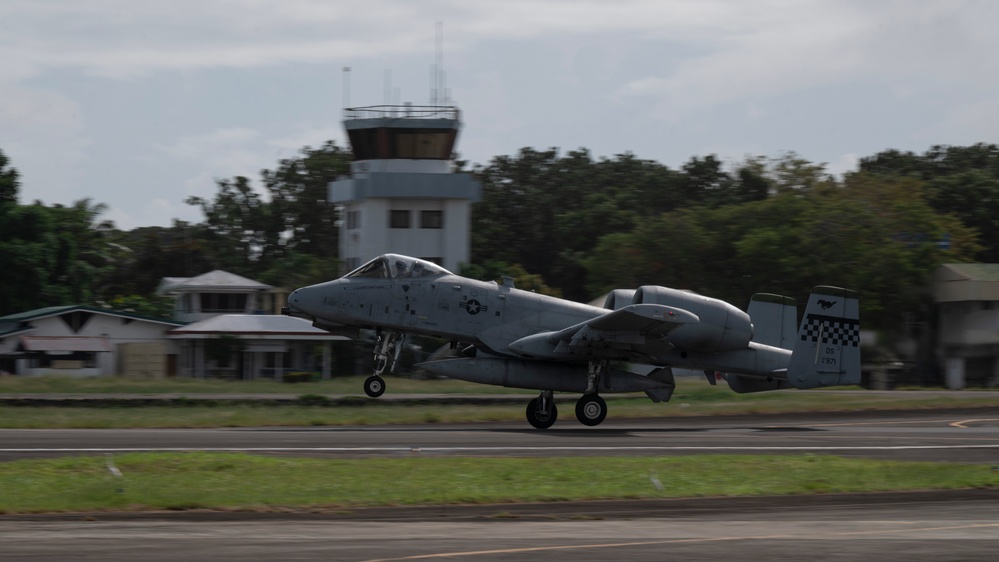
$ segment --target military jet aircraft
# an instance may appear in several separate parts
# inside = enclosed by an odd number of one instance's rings
[[[725,301],[653,285],[612,291],[601,308],[516,289],[511,278],[489,283],[458,276],[429,261],[395,254],[384,254],[335,280],[298,289],[289,296],[286,314],[312,319],[315,326],[340,335],[357,338],[361,329],[376,330],[374,373],[365,380],[364,392],[374,398],[385,391],[384,371],[393,371],[406,333],[434,336],[451,341],[460,357],[420,363],[419,367],[447,377],[488,384],[540,390],[539,396],[528,403],[526,417],[532,426],[544,430],[556,422],[558,410],[552,396],[555,391],[581,394],[574,411],[579,422],[592,427],[603,422],[608,408],[600,393],[644,391],[653,401],[669,401],[675,387],[672,367],[703,370],[713,385],[719,373],[735,392],[747,392],[855,384],[860,382],[859,305],[854,291],[819,285],[812,292],[798,329],[795,300],[778,295],[754,294],[746,313]]]

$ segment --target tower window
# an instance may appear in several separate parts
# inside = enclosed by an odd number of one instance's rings
[[[360,228],[360,211],[356,210],[352,210],[347,212],[347,229],[355,229]]]
[[[406,229],[410,228],[410,210],[390,210],[390,228]]]
[[[439,229],[443,228],[443,212],[439,210],[423,210],[421,213],[421,222],[420,227],[426,229]]]

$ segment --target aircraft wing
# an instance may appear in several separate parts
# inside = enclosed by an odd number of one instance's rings
[[[622,351],[643,344],[650,339],[659,339],[682,325],[700,323],[698,316],[686,310],[668,306],[652,304],[635,304],[624,307],[557,331],[543,332],[524,337],[509,344],[508,349],[522,356],[556,359],[582,355],[587,356],[613,354],[613,350]]]

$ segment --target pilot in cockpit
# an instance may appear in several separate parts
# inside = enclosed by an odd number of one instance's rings
[[[403,260],[397,260],[395,263],[396,274],[396,278],[405,278],[410,277],[410,271],[407,262]]]

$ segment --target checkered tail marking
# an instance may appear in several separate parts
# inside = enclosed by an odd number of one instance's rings
[[[810,342],[818,343],[821,334],[822,342],[837,345],[849,347],[858,347],[860,342],[859,320],[813,314],[807,314],[805,321],[805,325],[801,335],[801,340]]]

